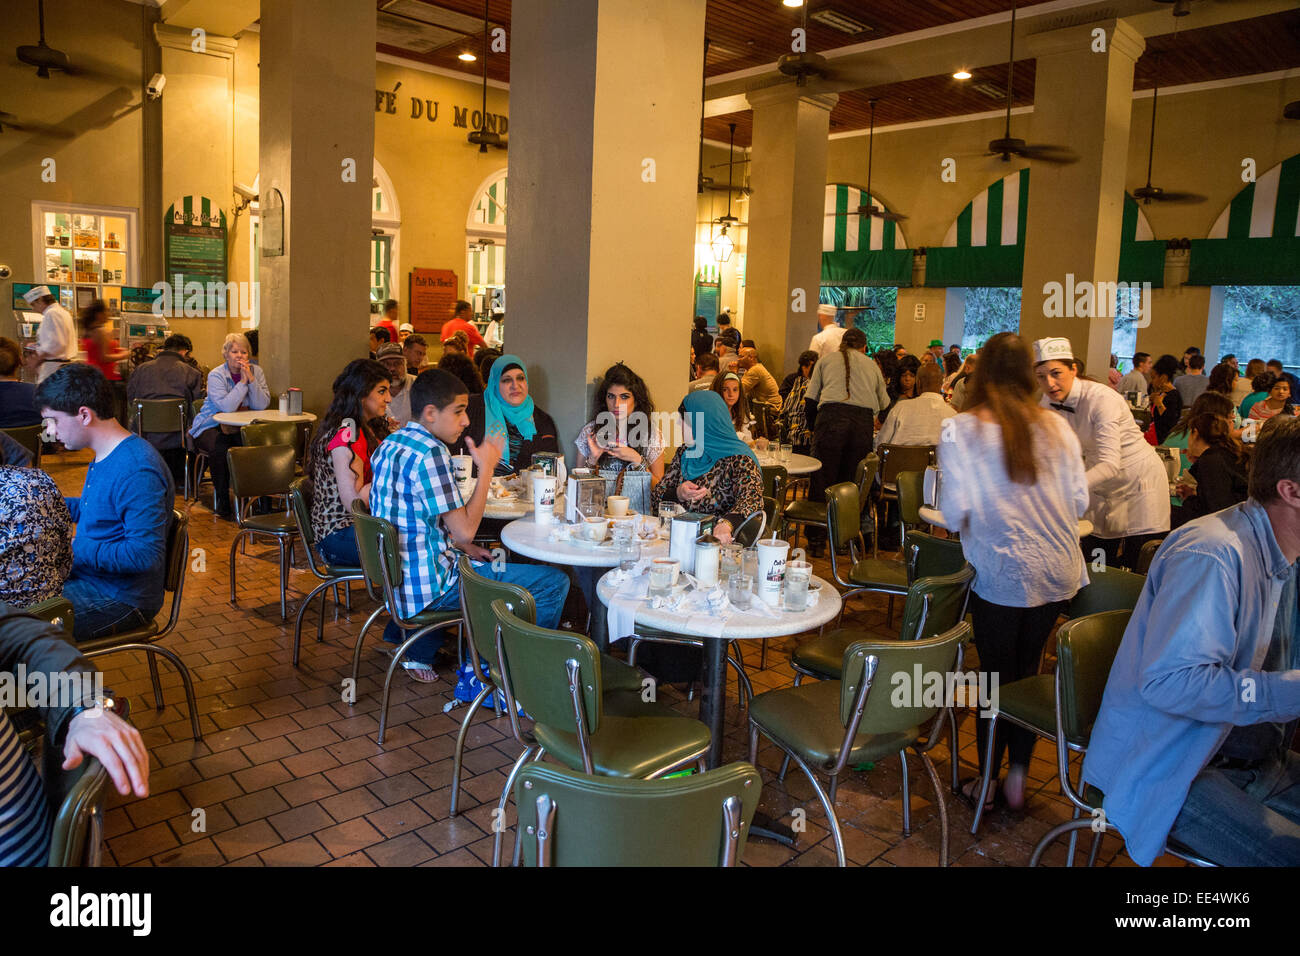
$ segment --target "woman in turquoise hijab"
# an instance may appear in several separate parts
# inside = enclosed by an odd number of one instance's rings
[[[715,536],[725,542],[731,539],[732,530],[749,515],[763,508],[762,477],[757,458],[745,443],[738,439],[725,401],[715,392],[706,390],[689,393],[682,404],[686,442],[677,451],[662,480],[652,491],[651,507],[655,512],[662,501],[677,501],[693,512],[718,516]]]
[[[488,435],[501,435],[503,439],[503,455],[494,473],[498,475],[506,475],[530,466],[533,452],[559,452],[556,425],[548,414],[536,407],[529,393],[527,371],[520,358],[511,354],[506,354],[495,360],[490,369],[483,395],[470,395],[467,413],[471,423],[452,453],[463,453],[465,435],[479,443]]]

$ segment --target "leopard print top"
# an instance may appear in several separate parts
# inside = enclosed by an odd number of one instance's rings
[[[714,515],[729,521],[734,529],[747,515],[763,510],[763,487],[761,471],[749,455],[735,455],[719,459],[711,469],[695,481],[709,490],[709,496],[691,507],[695,512]],[[656,513],[662,501],[677,502],[677,489],[685,480],[682,471],[683,454],[687,450],[684,446],[678,449],[662,480],[651,493],[651,511]]]

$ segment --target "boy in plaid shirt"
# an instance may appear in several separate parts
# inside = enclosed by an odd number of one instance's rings
[[[432,368],[420,374],[411,387],[411,421],[380,444],[372,459],[373,475],[369,504],[372,514],[393,523],[398,533],[403,578],[395,594],[401,615],[409,617],[425,610],[450,610],[459,608],[459,580],[456,548],[478,561],[490,562],[491,554],[473,541],[484,512],[490,482],[481,477],[468,501],[464,500],[455,481],[448,445],[454,445],[468,426],[468,396],[462,381],[445,371]],[[510,564],[499,570],[486,563],[475,569],[484,576],[517,584],[533,594],[539,626],[556,628],[570,584],[561,570],[543,565]],[[432,632],[412,645],[403,664],[414,679],[427,683],[437,680],[432,661],[443,640],[441,632]],[[493,435],[478,445],[466,438],[466,446],[481,476],[491,476],[502,454],[502,437]],[[398,645],[403,639],[401,630],[390,620],[383,639]]]

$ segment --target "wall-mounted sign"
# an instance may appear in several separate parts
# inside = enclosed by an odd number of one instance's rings
[[[190,195],[177,200],[167,209],[164,222],[165,258],[165,274],[170,277],[181,276],[181,282],[225,283],[227,278],[226,240],[227,236],[226,217],[220,207],[207,197]]]
[[[695,315],[703,315],[709,325],[713,325],[720,310],[720,282],[697,281],[695,288]]]
[[[279,189],[273,187],[266,191],[265,198],[259,200],[260,223],[260,239],[261,255],[270,257],[284,256],[284,206],[282,194]]]
[[[452,311],[458,296],[458,276],[453,270],[416,268],[410,271],[408,295],[410,321],[416,332],[440,334],[443,323],[452,317]]]

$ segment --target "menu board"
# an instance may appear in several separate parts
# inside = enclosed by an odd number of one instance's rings
[[[146,314],[153,315],[155,304],[159,302],[162,294],[151,288],[135,287],[122,287],[120,310],[122,314]]]
[[[54,284],[44,283],[24,283],[14,282],[12,286],[13,294],[13,308],[18,311],[31,312],[40,312],[39,307],[27,303],[23,295],[40,284],[46,284],[56,298],[60,296],[60,287]]]
[[[451,318],[458,295],[458,276],[453,270],[416,268],[410,271],[408,292],[409,320],[417,333],[440,334],[443,323]]]
[[[165,275],[169,281],[175,282],[175,276],[180,275],[182,284],[195,281],[205,284],[212,282],[225,283],[227,276],[226,243],[227,234],[226,217],[220,207],[206,196],[186,196],[175,201],[167,210],[164,221],[165,255]],[[208,302],[208,307],[215,307],[215,292]]]
[[[694,314],[703,316],[711,327],[720,311],[720,283],[697,282],[695,288],[695,307]]]

